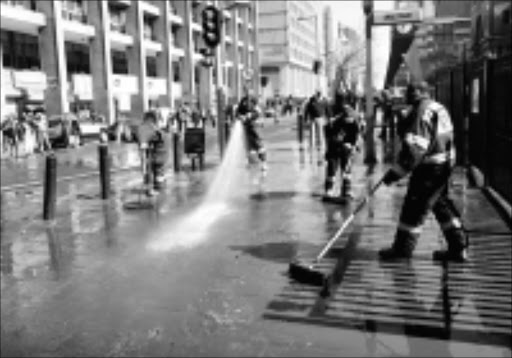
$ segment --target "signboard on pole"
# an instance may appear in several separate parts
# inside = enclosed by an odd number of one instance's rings
[[[418,23],[422,21],[422,15],[420,9],[395,9],[397,10],[381,11],[374,11],[373,16],[373,25],[392,25],[408,23]]]

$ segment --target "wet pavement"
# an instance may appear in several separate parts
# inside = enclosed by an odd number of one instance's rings
[[[224,207],[201,205],[219,159],[216,151],[210,151],[205,171],[170,172],[167,190],[146,208],[126,205],[139,202],[137,191],[141,179],[137,172],[127,171],[114,175],[112,200],[100,201],[97,178],[82,178],[60,186],[56,221],[51,224],[41,221],[41,191],[34,187],[31,192],[13,191],[2,193],[1,258],[1,356],[406,356],[511,356],[512,252],[510,230],[478,189],[470,187],[460,171],[453,177],[452,192],[470,231],[470,263],[441,265],[431,262],[431,251],[442,246],[442,236],[433,217],[429,217],[412,262],[382,264],[377,261],[377,249],[391,244],[405,185],[381,188],[321,265],[322,270],[336,274],[331,298],[319,298],[319,289],[291,282],[285,273],[292,258],[312,259],[358,202],[343,206],[320,201],[324,167],[318,165],[318,155],[308,150],[299,152],[292,121],[283,121],[276,125],[269,123],[264,129],[269,155],[269,172],[262,192],[243,174],[239,185],[232,188],[233,197]],[[356,197],[363,196],[382,174],[383,166],[367,169],[359,153],[354,169]],[[188,232],[179,230],[187,222]]]

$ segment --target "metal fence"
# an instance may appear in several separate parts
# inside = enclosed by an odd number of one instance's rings
[[[435,91],[437,100],[446,105],[452,115],[455,129],[455,140],[458,154],[457,163],[464,166],[470,165],[479,169],[485,177],[486,184],[499,193],[508,203],[512,205],[512,159],[508,156],[512,154],[512,77],[512,56],[508,55],[497,59],[485,59],[461,64],[438,73],[435,83]]]

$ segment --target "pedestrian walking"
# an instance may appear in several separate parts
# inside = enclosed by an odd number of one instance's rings
[[[403,120],[401,127],[402,143],[397,162],[385,175],[383,181],[387,186],[411,173],[406,196],[403,203],[394,241],[391,247],[379,251],[380,260],[390,260],[411,257],[415,247],[428,212],[432,210],[443,232],[447,245],[447,250],[434,251],[433,260],[444,260],[462,262],[467,259],[467,237],[460,216],[448,194],[449,179],[455,163],[455,149],[453,127],[449,113],[444,106],[430,98],[428,84],[424,81],[410,84],[406,91],[406,102],[411,106],[411,110]]]
[[[39,152],[51,151],[52,149],[48,134],[48,121],[43,109],[42,108],[34,111],[35,115],[34,116],[34,120],[36,128],[37,146]]]
[[[292,114],[293,110],[293,99],[292,95],[289,95],[286,100],[283,107],[283,116],[287,116]]]
[[[321,94],[318,90],[313,96],[311,96],[306,105],[305,110],[304,117],[310,128],[310,132],[311,140],[315,142],[318,151],[321,151],[325,149],[325,140],[323,130],[324,123],[323,118],[324,112],[323,104],[321,100]]]

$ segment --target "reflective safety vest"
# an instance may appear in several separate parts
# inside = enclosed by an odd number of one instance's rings
[[[438,164],[449,163],[453,165],[455,161],[455,157],[454,128],[449,114],[446,108],[441,104],[430,99],[422,100],[417,108],[413,109],[404,120],[403,129],[403,137],[402,146],[398,156],[398,160],[394,167],[395,171],[403,176],[407,175],[411,171],[419,164]]]

